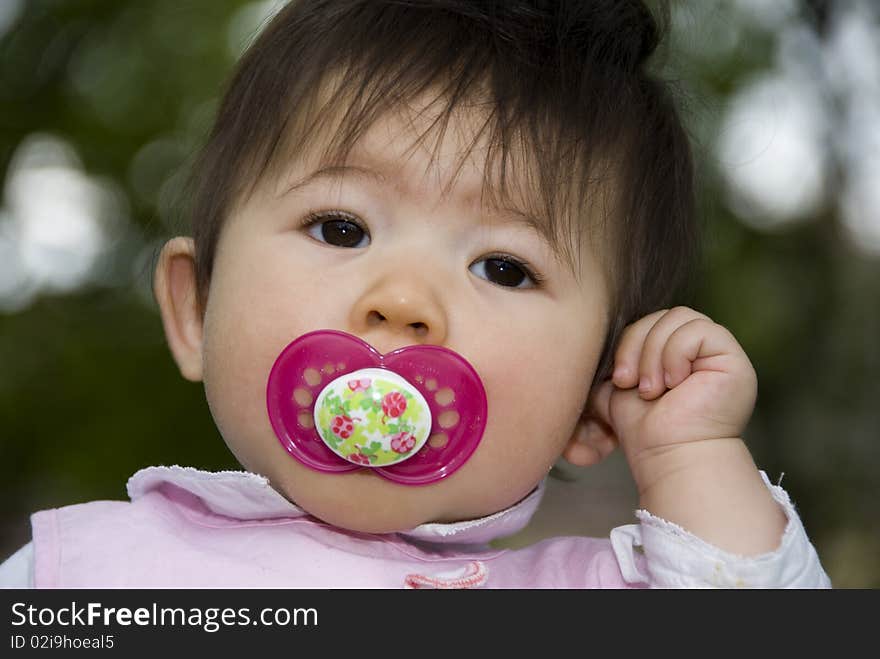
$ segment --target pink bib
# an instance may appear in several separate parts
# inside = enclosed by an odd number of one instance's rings
[[[485,545],[489,540],[516,532],[525,526],[541,499],[541,487],[515,506],[489,517],[455,524],[426,524],[407,533],[378,535],[346,532],[312,518],[274,491],[263,477],[243,472],[211,473],[177,467],[155,467],[138,472],[127,484],[131,502],[99,501],[39,512],[32,516],[36,587],[166,587],[441,588],[460,587],[541,588],[632,587],[624,581],[608,539],[562,538],[547,540],[522,550],[496,550]]]

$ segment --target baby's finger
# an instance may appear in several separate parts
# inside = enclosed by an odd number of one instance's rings
[[[669,337],[662,351],[662,367],[667,380],[667,387],[672,388],[679,385],[693,372],[701,370],[728,370],[739,369],[741,363],[744,371],[751,370],[750,364],[741,347],[729,330],[707,318],[696,318],[680,326]]]
[[[622,389],[628,389],[637,386],[639,381],[639,362],[645,338],[651,330],[654,324],[669,311],[664,309],[645,316],[625,328],[618,343],[615,353],[612,380],[615,385]]]
[[[681,326],[694,320],[699,319],[712,323],[706,316],[688,307],[680,306],[672,309],[655,323],[646,337],[640,358],[639,369],[639,393],[644,400],[651,400],[661,395],[667,390],[662,359],[664,349],[671,335]]]
[[[666,386],[671,389],[683,382],[693,372],[693,363],[704,348],[704,339],[713,332],[715,323],[705,318],[695,318],[678,327],[668,338],[662,352],[661,362]]]

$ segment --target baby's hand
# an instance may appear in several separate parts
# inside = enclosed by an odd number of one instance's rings
[[[635,474],[636,465],[654,456],[699,442],[740,437],[753,411],[757,386],[755,372],[746,354],[730,332],[704,315],[684,306],[649,314],[625,329],[616,352],[613,376],[594,393],[593,408],[613,430]]]
[[[625,454],[639,490],[640,507],[693,533],[705,541],[727,551],[743,555],[757,555],[777,549],[788,519],[765,485],[741,437],[752,412],[756,396],[756,376],[748,357],[728,330],[690,308],[678,307],[650,314],[625,329],[615,355],[615,367],[612,379],[593,392],[592,407],[597,418],[613,431]]]

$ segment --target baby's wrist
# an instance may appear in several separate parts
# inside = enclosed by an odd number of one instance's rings
[[[743,440],[739,437],[729,437],[693,441],[682,444],[641,451],[637,456],[628,457],[629,466],[640,496],[641,497],[669,483],[681,483],[683,479],[701,479],[715,470],[730,468],[732,458],[735,463],[741,463],[746,456],[746,463],[754,468],[754,464]]]
[[[640,507],[661,518],[679,525],[705,541],[727,551],[742,555],[756,555],[777,549],[787,522],[781,507],[773,499],[743,441],[735,437],[693,442],[642,456],[631,468],[639,490]]]

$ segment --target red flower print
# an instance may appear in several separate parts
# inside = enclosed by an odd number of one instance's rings
[[[362,391],[366,391],[370,387],[371,383],[371,378],[364,378],[362,379],[356,379],[348,381],[348,386],[351,391],[355,392]]]
[[[401,432],[392,436],[391,445],[392,450],[398,453],[405,453],[411,450],[414,446],[416,442],[415,438],[411,433],[405,432]]]
[[[331,429],[333,433],[343,439],[350,437],[353,431],[353,421],[348,415],[336,415],[331,423]]]
[[[407,405],[405,397],[399,391],[392,391],[383,398],[382,405],[383,413],[388,416],[395,418],[403,414],[406,409]]]
[[[368,466],[370,465],[370,461],[369,457],[359,452],[349,454],[348,460],[362,465]]]

